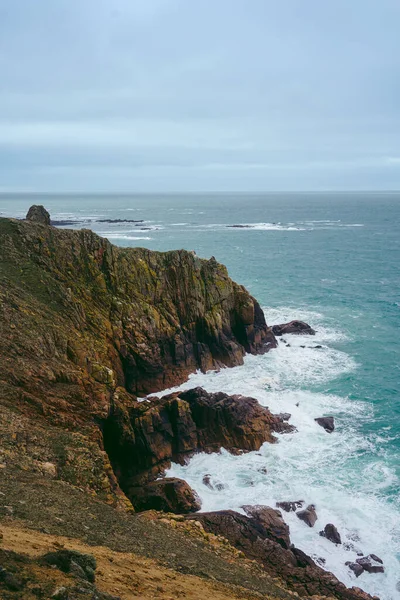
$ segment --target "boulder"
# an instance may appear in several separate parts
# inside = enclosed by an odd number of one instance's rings
[[[308,324],[304,322],[296,320],[286,323],[272,326],[272,331],[275,336],[281,336],[286,334],[307,335],[315,335],[315,330]]]
[[[362,567],[365,572],[372,573],[384,573],[384,568],[381,561],[375,561],[370,554],[369,556],[356,559],[356,563]]]
[[[287,501],[277,502],[276,505],[277,507],[282,509],[286,512],[295,512],[298,508],[302,508],[304,504],[304,503],[303,499],[298,501]]]
[[[252,506],[248,505],[244,505],[242,508],[246,514],[263,527],[266,532],[268,532],[267,536],[278,542],[282,547],[289,548],[290,544],[289,529],[288,525],[283,520],[281,512],[267,506],[259,505]]]
[[[128,495],[134,507],[137,511],[154,510],[169,512],[177,514],[184,514],[198,511],[201,507],[201,503],[197,495],[185,481],[178,478],[165,478],[163,479],[151,482],[143,486],[129,489]]]
[[[325,526],[324,530],[320,531],[319,534],[320,536],[324,537],[332,542],[336,544],[341,544],[341,537],[337,529],[334,525],[329,523]]]
[[[39,223],[43,225],[50,225],[50,215],[46,209],[41,205],[32,205],[29,209],[26,216],[26,220],[36,222],[34,223]]]
[[[329,433],[331,433],[334,431],[335,427],[334,421],[334,417],[330,416],[326,417],[322,417],[316,418],[314,420]]]
[[[308,505],[306,509],[298,512],[296,514],[299,519],[306,523],[309,527],[313,527],[318,518],[315,510],[315,506],[311,504],[312,505]]]
[[[64,549],[47,553],[40,558],[40,563],[53,566],[65,573],[69,573],[93,583],[95,578],[96,560],[94,556],[76,551],[72,550]]]
[[[348,561],[348,562],[345,563],[354,574],[358,577],[362,574],[364,570],[362,566],[360,564]]]

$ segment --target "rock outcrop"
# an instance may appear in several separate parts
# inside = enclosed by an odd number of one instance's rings
[[[134,488],[130,488],[129,493],[130,498],[137,511],[154,510],[162,511],[170,513],[183,514],[199,511],[201,507],[201,502],[197,495],[184,480],[176,478],[165,478]]]
[[[104,424],[104,441],[107,452],[122,488],[134,504],[138,486],[152,480],[173,461],[182,462],[197,451],[216,452],[222,447],[234,453],[258,450],[263,443],[276,441],[274,433],[292,432],[293,427],[274,415],[266,408],[261,406],[255,399],[241,396],[229,396],[223,393],[211,394],[199,387],[191,390],[170,395],[163,398],[152,398],[150,402],[132,402],[129,407],[126,400],[114,394],[114,404],[111,412]]]
[[[286,334],[309,335],[315,335],[315,330],[308,324],[304,322],[296,320],[291,321],[291,322],[272,326],[272,330],[275,336],[281,336]]]
[[[49,225],[46,213],[34,206],[25,220],[0,219],[0,404],[4,417],[0,424],[0,438],[9,460],[25,469],[41,470],[41,465],[51,462],[53,476],[94,491],[108,501],[120,501],[117,483],[103,445],[103,428],[109,417],[119,411],[142,414],[135,397],[181,383],[194,371],[242,364],[245,353],[263,353],[276,346],[276,341],[259,305],[244,288],[231,280],[225,267],[214,259],[204,260],[187,251],[155,252],[140,248],[118,248],[89,230],[61,230]],[[253,437],[244,448],[251,447],[263,437],[254,429]],[[185,441],[180,437],[180,450],[185,451]],[[153,419],[151,410],[144,419]]]
[[[233,511],[223,511],[203,513],[188,515],[185,519],[194,519],[202,524],[206,532],[223,536],[235,547],[243,552],[246,557],[261,563],[267,572],[284,580],[290,589],[296,592],[301,596],[311,596],[315,595],[344,600],[371,600],[370,596],[358,588],[346,588],[332,573],[325,571],[303,552],[290,544],[289,531],[279,512],[268,507],[261,507],[244,507],[250,516],[242,515]]]
[[[30,207],[30,208],[26,216],[26,220],[34,222],[39,223],[43,225],[50,225],[50,215],[46,209],[41,205],[34,205]]]

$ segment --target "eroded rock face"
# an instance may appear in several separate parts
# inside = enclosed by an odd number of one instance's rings
[[[200,499],[190,486],[184,481],[178,478],[164,478],[139,487],[129,489],[129,496],[136,510],[141,511],[154,509],[155,510],[180,514],[184,514],[198,511],[201,507]]]
[[[155,478],[172,460],[181,462],[197,451],[217,451],[222,447],[233,452],[258,450],[263,442],[275,442],[274,432],[291,432],[293,427],[283,422],[266,408],[261,406],[255,399],[236,395],[232,396],[222,393],[211,394],[199,387],[191,390],[170,395],[163,398],[152,398],[150,402],[134,402],[129,409],[125,400],[119,401],[114,396],[114,407],[104,426],[104,434],[105,446],[121,485],[129,497],[129,488],[133,487]]]
[[[30,221],[44,225],[50,225],[50,215],[46,209],[41,205],[32,205],[29,209],[26,216],[26,220]]]
[[[252,516],[245,516],[233,511],[224,511],[201,513],[185,517],[201,522],[206,532],[213,533],[227,538],[231,544],[244,553],[247,558],[260,562],[268,573],[274,576],[282,577],[290,589],[302,596],[310,596],[315,595],[344,600],[372,600],[370,596],[358,588],[348,589],[331,573],[325,571],[317,565],[305,553],[289,544],[289,532],[283,521],[279,516],[279,512],[267,507],[244,507]]]
[[[309,335],[315,335],[315,330],[308,324],[304,322],[296,320],[283,324],[275,325],[271,328],[275,336],[281,336],[286,334]]]

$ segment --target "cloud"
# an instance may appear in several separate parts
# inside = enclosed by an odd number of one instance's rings
[[[87,0],[82,3],[49,0],[12,2],[0,0],[0,173],[4,188],[17,190],[23,183],[34,189],[56,191],[67,189],[128,191],[190,189],[283,189],[295,186],[294,173],[298,174],[297,185],[306,188],[400,188],[400,123],[399,44],[400,6],[393,0],[374,2],[337,0],[333,5],[316,0],[276,2],[271,0],[187,2],[183,0]]]

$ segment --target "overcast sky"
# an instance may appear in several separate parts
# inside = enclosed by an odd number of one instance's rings
[[[400,189],[400,0],[0,0],[0,191],[139,191]]]

